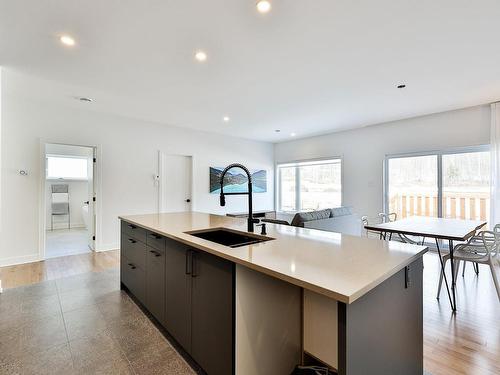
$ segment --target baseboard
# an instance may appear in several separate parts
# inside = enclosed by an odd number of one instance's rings
[[[30,255],[27,255],[23,256],[0,259],[0,267],[3,267],[16,265],[41,261],[41,260],[38,254],[34,254]]]
[[[118,244],[96,244],[96,248],[95,251],[98,252],[102,252],[107,251],[116,250],[120,248],[120,245]]]
[[[68,226],[63,224],[55,224],[53,228],[53,230],[55,230],[68,229]],[[69,229],[84,229],[86,228],[85,224],[81,223],[82,224],[77,224],[71,225],[71,227]],[[50,226],[46,228],[46,231],[49,232],[51,231]]]

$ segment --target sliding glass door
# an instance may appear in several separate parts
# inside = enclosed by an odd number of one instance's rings
[[[387,212],[394,212],[401,218],[412,216],[423,216],[479,220],[489,220],[490,164],[490,155],[487,147],[482,146],[460,151],[443,151],[427,154],[387,156],[385,167],[385,206]]]
[[[477,220],[489,220],[490,186],[490,152],[468,152],[464,153],[446,154],[442,156],[443,175],[442,200],[443,217],[448,218],[453,218]]]
[[[437,155],[424,155],[426,156],[404,157],[392,158],[388,160],[388,177],[389,181],[388,188],[388,212],[396,212],[398,218],[403,218],[411,216],[439,216],[438,193],[438,159]]]

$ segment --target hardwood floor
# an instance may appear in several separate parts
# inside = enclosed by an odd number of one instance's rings
[[[500,374],[500,303],[496,294],[491,274],[488,267],[481,265],[479,275],[475,274],[471,265],[467,264],[465,277],[461,276],[462,267],[457,280],[457,314],[452,314],[446,292],[443,288],[439,302],[436,298],[437,287],[439,274],[439,259],[435,253],[428,253],[424,257],[424,368],[434,375],[475,374]]]
[[[112,251],[86,253],[82,254],[53,258],[43,261],[12,266],[4,267],[0,267],[0,280],[2,280],[2,287],[5,289],[37,283],[48,280],[52,280],[74,275],[90,272],[99,272],[110,268],[119,267],[119,250],[110,250]]]
[[[477,277],[469,263],[464,279],[459,275],[457,282],[457,313],[452,315],[445,289],[443,290],[439,301],[435,298],[439,273],[439,265],[437,255],[432,252],[424,256],[424,368],[433,375],[478,374],[500,374],[500,306],[489,269],[485,266],[480,266],[480,273]],[[47,261],[16,266],[0,268],[0,275],[4,288],[9,288],[89,272],[96,272],[119,266],[119,251],[110,251],[101,253],[83,254],[46,260]]]

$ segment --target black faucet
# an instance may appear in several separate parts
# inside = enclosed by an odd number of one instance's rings
[[[225,207],[225,195],[248,195],[248,203],[249,207],[248,218],[247,223],[248,221],[248,232],[254,232],[254,224],[259,223],[259,219],[254,219],[252,209],[252,184],[251,175],[249,171],[246,167],[241,164],[237,163],[233,163],[226,167],[222,172],[220,179],[220,205]],[[224,193],[223,188],[223,184],[225,175],[231,168],[239,168],[243,170],[247,174],[248,182],[248,192],[237,193],[235,192]]]

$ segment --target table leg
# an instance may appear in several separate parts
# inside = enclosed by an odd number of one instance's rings
[[[454,307],[451,296],[449,286],[447,279],[447,277],[445,271],[445,265],[442,258],[440,249],[439,245],[438,240],[439,239],[435,238],[436,245],[441,266],[441,272],[442,270],[444,280],[451,307],[454,308]]]
[[[449,239],[449,250],[450,254],[451,270],[452,279],[451,284],[451,288],[453,300],[452,310],[455,312],[456,310],[456,302],[455,283],[455,279],[454,274],[455,276],[454,254],[453,241]]]

